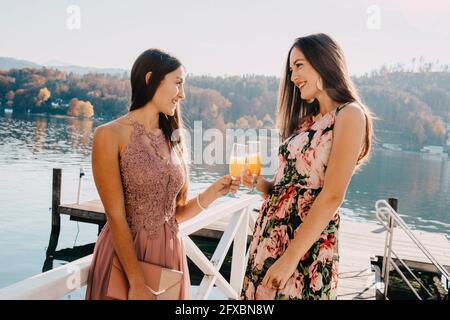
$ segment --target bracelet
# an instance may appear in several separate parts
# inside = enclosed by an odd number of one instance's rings
[[[197,204],[202,210],[206,210],[206,208],[201,205],[200,202],[199,198],[200,194],[198,194],[196,198]]]

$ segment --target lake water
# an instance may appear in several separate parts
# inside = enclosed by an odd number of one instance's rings
[[[100,123],[94,121],[69,118],[52,118],[32,116],[13,117],[8,114],[0,116],[0,288],[41,272],[45,259],[45,251],[48,244],[51,222],[51,189],[53,168],[62,168],[62,203],[76,203],[79,170],[81,165],[86,174],[82,182],[81,201],[90,200],[98,197],[92,177],[90,158],[93,131]],[[397,197],[399,201],[399,211],[412,228],[435,232],[450,234],[450,160],[416,153],[396,152],[376,148],[370,161],[359,173],[354,176],[348,190],[342,213],[344,218],[357,220],[374,221],[374,204],[376,200]],[[69,248],[95,242],[97,235],[97,225],[73,222],[66,216],[62,216],[58,249]],[[193,165],[191,169],[191,187],[190,194],[194,195],[218,177],[227,173],[226,166]],[[54,266],[65,263],[64,261],[55,261]]]

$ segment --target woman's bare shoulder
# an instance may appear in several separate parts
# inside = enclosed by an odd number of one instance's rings
[[[130,124],[126,120],[124,117],[120,117],[109,122],[101,125],[96,128],[94,134],[94,139],[101,140],[107,140],[111,143],[115,143],[120,144],[129,137],[129,134],[132,129]]]
[[[357,102],[353,102],[348,104],[343,108],[341,109],[337,118],[342,122],[360,122],[364,123],[365,121],[365,115],[363,107]]]

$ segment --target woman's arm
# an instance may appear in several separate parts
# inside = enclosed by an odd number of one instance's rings
[[[268,271],[263,281],[264,284],[270,284],[273,278],[280,280],[281,286],[279,287],[284,287],[285,283],[295,270],[300,260],[319,238],[321,234],[329,223],[332,217],[344,199],[347,188],[349,184],[362,148],[365,135],[365,116],[362,110],[357,106],[353,105],[349,105],[339,113],[333,130],[334,134],[332,147],[325,176],[324,185],[322,190],[314,201],[307,216],[299,227],[295,232],[295,236],[282,256]]]
[[[106,126],[97,127],[94,135],[92,155],[92,164],[93,174],[96,186],[107,216],[113,241],[114,249],[123,267],[130,285],[130,293],[135,289],[139,292],[138,295],[130,298],[138,298],[143,299],[151,297],[149,291],[145,286],[145,282],[134,248],[131,232],[127,223],[121,177],[120,178],[119,157],[119,142],[118,134],[114,132],[114,128]]]
[[[220,178],[212,184],[204,191],[198,195],[198,200],[201,206],[205,208],[207,207],[219,197],[224,195],[230,192],[235,193],[240,185],[240,180],[232,180],[230,176],[225,176]],[[203,210],[198,204],[196,197],[195,198],[188,200],[186,204],[177,206],[175,215],[178,223],[188,220],[194,217]]]

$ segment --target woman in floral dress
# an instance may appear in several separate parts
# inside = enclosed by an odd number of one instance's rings
[[[249,249],[249,258],[242,289],[241,299],[335,299],[338,279],[338,254],[339,206],[343,202],[348,185],[354,172],[368,157],[371,149],[372,123],[371,113],[358,97],[348,73],[341,48],[333,39],[323,33],[297,38],[289,51],[284,78],[281,83],[277,118],[282,140],[279,150],[279,167],[273,180],[266,180],[261,176],[257,176],[257,189],[263,193],[264,201],[254,227],[253,239]],[[244,176],[244,184],[251,185],[251,175]]]

